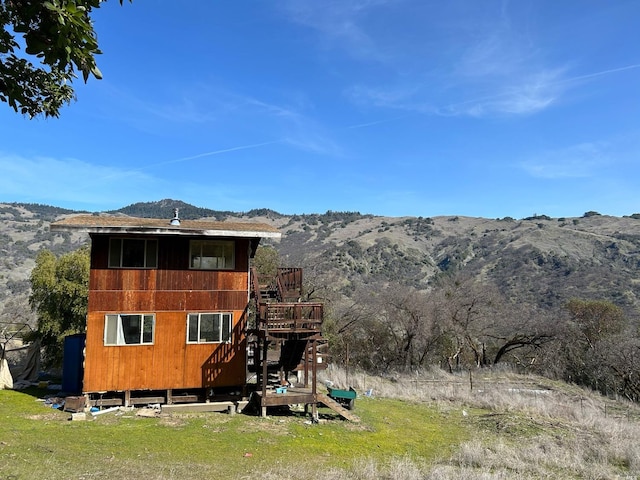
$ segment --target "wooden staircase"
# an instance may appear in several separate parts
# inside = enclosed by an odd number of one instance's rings
[[[325,394],[317,394],[317,398],[318,402],[331,409],[337,413],[344,418],[355,423],[360,423],[360,418],[331,398]]]
[[[304,372],[304,388],[307,392],[296,394],[294,403],[304,403],[312,406],[314,418],[317,414],[317,372],[321,356],[318,352],[318,346],[327,342],[322,338],[323,304],[304,301],[302,268],[279,268],[275,278],[264,278],[259,276],[255,268],[251,268],[251,293],[256,305],[256,322],[255,329],[249,332],[252,337],[253,365],[256,371],[257,383],[256,387],[263,415],[266,415],[266,406],[288,405],[294,396],[290,395],[275,394],[270,374],[276,366],[280,373],[280,380],[288,381],[288,374],[293,371]],[[269,350],[279,352],[277,365],[268,359]]]

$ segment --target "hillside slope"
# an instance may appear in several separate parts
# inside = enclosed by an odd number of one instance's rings
[[[218,220],[261,221],[277,226],[283,234],[282,240],[275,244],[285,264],[306,267],[309,276],[317,282],[325,282],[347,297],[356,285],[395,283],[425,288],[441,274],[459,272],[495,285],[512,301],[548,308],[558,307],[572,297],[609,300],[620,306],[632,317],[636,317],[640,303],[640,219],[638,215],[627,217],[610,217],[591,212],[582,217],[554,219],[541,215],[524,219],[489,219],[451,216],[428,218],[404,217],[396,218],[362,215],[356,212],[329,212],[321,214],[287,216],[265,209],[243,213],[221,212],[195,207],[172,199],[132,205],[111,213],[141,216],[172,218],[173,207],[179,207],[181,218],[214,218]],[[0,204],[0,250],[2,254],[2,272],[0,276],[0,310],[2,321],[9,321],[24,313],[29,287],[28,278],[39,248],[47,248],[59,254],[76,248],[89,240],[82,234],[50,233],[48,227],[51,221],[76,212],[53,207],[29,204]]]

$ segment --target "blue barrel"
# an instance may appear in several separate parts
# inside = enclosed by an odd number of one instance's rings
[[[63,392],[70,393],[82,393],[84,365],[84,351],[86,336],[85,334],[75,334],[65,337],[64,342],[63,359],[62,388]]]

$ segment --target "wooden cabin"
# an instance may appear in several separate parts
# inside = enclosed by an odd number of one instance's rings
[[[322,403],[350,420],[358,420],[328,396],[317,391],[317,371],[327,365],[320,350],[327,344],[322,336],[323,304],[304,300],[301,268],[279,268],[274,278],[261,280],[250,263],[262,238],[280,238],[278,230],[268,224],[180,220],[176,209],[174,219],[155,219],[100,215],[82,215],[70,217],[51,224],[51,231],[86,231],[91,237],[91,256],[86,334],[82,358],[82,392],[90,405],[102,406],[159,403],[169,405],[205,402],[207,410],[214,403],[228,403],[229,398],[245,402],[251,396],[264,416],[268,408],[297,404],[312,406],[312,415],[317,419],[317,406]],[[294,385],[288,381],[294,372],[297,380]],[[249,314],[252,307],[254,319],[249,326]]]
[[[51,231],[86,231],[91,237],[91,259],[82,391],[93,400],[106,396],[110,392],[123,392],[123,404],[131,403],[132,393],[148,392],[145,398],[156,398],[166,404],[194,390],[201,398],[204,391],[242,390],[246,383],[247,355],[247,308],[250,296],[250,260],[262,238],[279,238],[282,234],[268,224],[180,220],[176,212],[175,219],[154,219],[99,215],[73,216],[51,224]]]

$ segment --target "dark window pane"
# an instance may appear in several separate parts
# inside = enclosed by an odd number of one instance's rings
[[[190,246],[190,264],[191,268],[200,268],[200,262],[201,254],[202,242],[198,241],[191,241]]]
[[[146,245],[146,268],[157,268],[157,240],[147,240]]]
[[[110,239],[109,260],[109,267],[116,268],[121,266],[120,262],[121,258],[121,249],[122,243],[120,239]]]
[[[141,315],[121,315],[121,319],[124,338],[124,344],[139,344],[141,340]]]
[[[189,314],[188,317],[188,342],[198,342],[198,314]]]
[[[219,314],[215,314],[214,331],[213,333],[214,341],[219,342],[221,338],[221,315]]]
[[[153,343],[153,339],[154,319],[152,315],[145,315],[144,318],[142,337],[142,343]]]
[[[231,269],[235,268],[235,242],[231,241],[201,241],[191,241],[190,252],[190,268],[199,269]]]
[[[216,332],[215,325],[217,323],[214,314],[200,314],[200,342],[213,342],[218,341],[218,336]]]
[[[122,267],[139,268],[144,268],[145,252],[145,241],[137,239],[123,239],[122,258]]]
[[[225,342],[229,342],[231,339],[231,314],[223,314],[222,317],[223,317],[222,328],[222,341]]]

